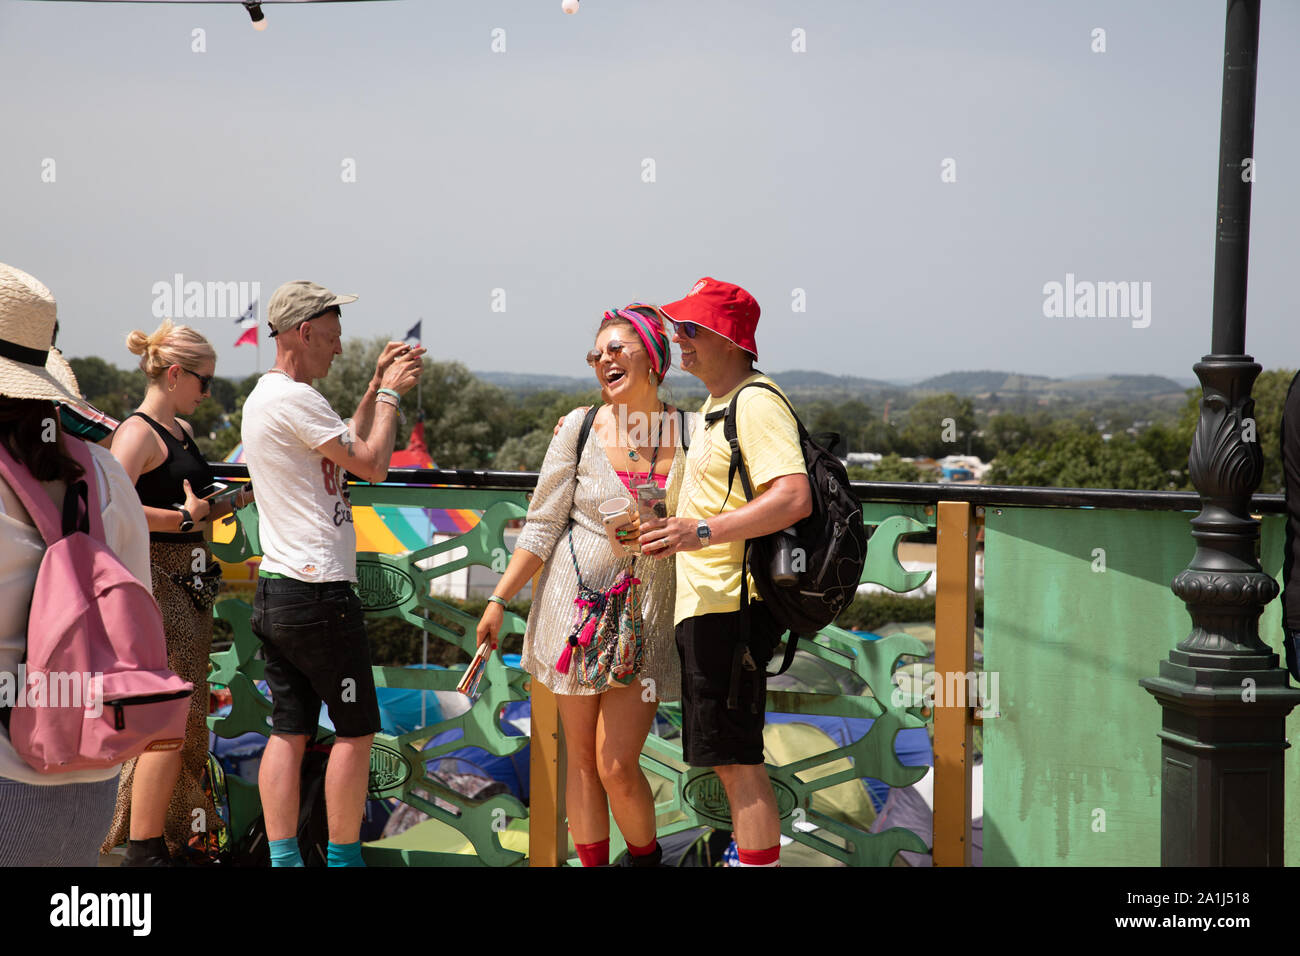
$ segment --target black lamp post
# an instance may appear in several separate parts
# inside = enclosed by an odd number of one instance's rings
[[[1260,0],[1227,0],[1213,311],[1212,352],[1193,367],[1204,389],[1189,461],[1190,475],[1201,497],[1202,511],[1190,521],[1197,549],[1190,565],[1173,579],[1172,590],[1187,603],[1193,630],[1160,665],[1159,676],[1139,682],[1162,706],[1161,865],[1283,865],[1283,762],[1286,715],[1300,700],[1273,652],[1259,639],[1258,620],[1264,606],[1278,595],[1278,584],[1258,565],[1259,523],[1249,515],[1251,498],[1261,479],[1263,460],[1255,429],[1251,388],[1262,367],[1244,352],[1255,97]]]

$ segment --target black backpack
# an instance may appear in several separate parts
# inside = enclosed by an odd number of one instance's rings
[[[302,762],[300,780],[299,822],[297,837],[300,853],[306,868],[327,867],[328,853],[328,819],[325,798],[325,780],[329,754],[329,746],[314,744],[306,749]],[[270,867],[270,853],[263,814],[258,814],[256,818],[244,826],[243,832],[234,834],[223,862],[236,867]]]
[[[720,408],[705,415],[706,426],[725,416],[724,435],[731,448],[727,501],[738,472],[747,501],[755,498],[738,439],[736,412],[740,392],[749,387],[762,387],[781,398],[796,421],[812,495],[812,513],[790,529],[746,541],[742,565],[753,577],[756,589],[777,622],[790,630],[783,662],[773,676],[783,673],[792,663],[799,635],[812,635],[832,622],[854,597],[866,562],[868,535],[863,521],[861,505],[851,489],[844,464],[810,436],[794,409],[778,389],[762,381],[743,384],[725,410]],[[780,550],[793,554],[794,580],[782,586],[773,580],[772,569]],[[748,577],[742,574],[741,609],[749,611]]]

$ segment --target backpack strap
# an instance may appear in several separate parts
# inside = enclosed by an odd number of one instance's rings
[[[582,456],[596,416],[601,406],[591,406],[585,416],[579,432],[575,462],[575,466],[581,462]]]
[[[716,409],[705,415],[706,427],[725,417],[724,436],[731,449],[728,480],[728,492],[722,507],[728,502],[737,474],[739,474],[747,501],[752,501],[754,497],[752,486],[739,444],[736,420],[739,395],[745,388],[754,387],[762,388],[777,395],[787,407],[796,423],[801,439],[807,438],[806,429],[793,407],[779,389],[767,383],[754,381],[742,384],[726,409]]]
[[[89,451],[81,440],[72,440],[65,437],[63,442],[65,451],[83,467],[83,476],[67,486],[62,510],[53,503],[42,486],[26,467],[15,460],[0,442],[0,472],[26,509],[47,547],[64,537],[73,530],[85,530],[100,541],[104,540],[103,522],[99,507],[99,498],[94,464]],[[71,523],[65,520],[65,516],[71,516]]]
[[[686,425],[686,421],[682,410],[679,406],[676,413],[678,420],[679,434],[681,437],[681,442],[684,452],[689,452],[690,444],[690,437]]]
[[[755,499],[753,488],[739,443],[736,419],[740,393],[747,387],[760,387],[778,395],[789,410],[796,423],[801,440],[808,437],[805,427],[787,398],[776,388],[768,383],[755,381],[743,384],[725,409],[715,409],[705,415],[706,428],[720,419],[724,419],[724,436],[731,449],[728,479],[728,492],[722,507],[726,506],[738,473],[747,502]],[[738,644],[734,651],[728,698],[728,709],[737,709],[741,673],[746,656],[749,656],[748,639],[744,643]],[[747,538],[742,551],[741,576],[742,584],[741,595],[742,629],[747,635],[749,630],[749,604],[748,575],[750,542]],[[784,673],[792,664],[797,646],[798,635],[791,633],[788,638],[782,664],[776,672],[767,672],[766,676],[773,677]]]

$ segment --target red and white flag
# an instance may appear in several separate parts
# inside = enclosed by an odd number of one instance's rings
[[[241,334],[234,344],[235,347],[247,344],[257,345],[258,341],[257,332],[257,303],[255,299],[236,321],[238,326],[243,330]]]

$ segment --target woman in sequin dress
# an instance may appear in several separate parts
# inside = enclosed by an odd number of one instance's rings
[[[656,309],[636,304],[605,314],[589,358],[606,403],[599,409],[584,448],[576,448],[586,409],[575,409],[565,417],[546,453],[527,518],[509,565],[479,623],[478,643],[496,642],[506,603],[542,568],[525,632],[522,667],[556,694],[567,754],[566,804],[573,841],[584,866],[608,865],[610,812],[629,847],[623,865],[654,866],[660,862],[652,791],[639,765],[639,755],[661,701],[677,700],[680,690],[680,667],[673,634],[674,564],[643,556],[619,559],[612,550],[597,508],[601,502],[617,497],[633,497],[631,489],[650,480],[665,490],[667,513],[673,515],[685,459],[682,431],[688,439],[696,418],[661,402],[657,389],[671,362],[670,342]],[[640,669],[627,686],[592,689],[577,682],[576,667],[563,674],[555,667],[576,620],[577,568],[585,585],[603,592],[628,565],[641,583],[644,648]],[[635,530],[624,541],[635,550]]]

